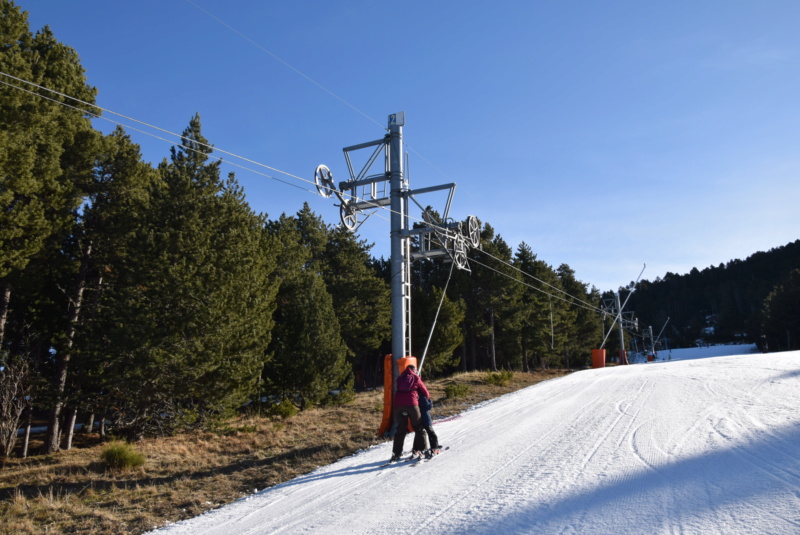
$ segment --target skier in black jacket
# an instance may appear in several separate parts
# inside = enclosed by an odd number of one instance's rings
[[[430,398],[421,397],[419,400],[419,407],[421,415],[420,422],[420,427],[427,433],[430,449],[425,451],[425,457],[430,458],[436,454],[440,453],[441,447],[438,440],[438,437],[433,429],[433,424],[430,412],[433,408],[433,404]],[[415,444],[415,450],[419,444]]]

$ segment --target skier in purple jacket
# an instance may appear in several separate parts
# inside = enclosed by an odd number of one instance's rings
[[[427,437],[423,431],[419,403],[419,397],[430,398],[430,394],[421,379],[416,373],[415,365],[409,365],[396,380],[396,390],[393,401],[393,413],[397,429],[394,437],[392,461],[397,461],[401,457],[409,420],[415,432],[414,445],[424,445],[422,450],[412,452],[412,456],[421,456],[424,450],[427,450]]]

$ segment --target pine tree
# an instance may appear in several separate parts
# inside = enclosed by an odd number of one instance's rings
[[[800,348],[800,269],[795,269],[781,283],[777,284],[765,300],[763,312],[763,325],[762,330],[764,334],[763,349],[772,351],[793,350]]]
[[[331,295],[335,312],[341,326],[342,337],[349,350],[349,358],[355,373],[363,378],[370,361],[375,360],[376,352],[391,336],[391,312],[390,291],[387,283],[375,273],[370,264],[371,260],[369,254],[371,246],[344,227],[340,226],[329,230],[323,258],[322,272],[328,291]]]
[[[41,249],[46,239],[67,223],[79,199],[81,182],[90,174],[91,160],[87,158],[87,150],[97,140],[88,118],[79,111],[60,104],[74,105],[76,101],[7,77],[7,85],[0,86],[0,168],[2,172],[2,186],[0,190],[0,278],[7,276],[12,270],[24,268],[29,258]],[[0,70],[21,79],[90,103],[94,101],[96,90],[88,86],[78,57],[74,50],[58,42],[47,27],[33,35],[28,28],[27,13],[8,0],[1,0],[0,5],[0,42],[4,51],[0,58]]]
[[[513,265],[528,275],[522,279],[526,284],[522,299],[525,304],[522,332],[522,344],[525,361],[532,364],[535,369],[559,364],[558,356],[561,348],[566,339],[564,328],[561,300],[552,296],[561,296],[561,286],[556,274],[548,264],[536,257],[529,245],[523,242],[518,246]]]
[[[308,269],[322,276],[326,291],[330,294],[336,317],[339,321],[341,336],[347,348],[348,361],[355,374],[359,375],[363,384],[363,371],[371,360],[375,360],[376,352],[390,336],[391,309],[388,285],[372,268],[369,252],[371,246],[343,227],[330,227],[304,203],[302,209],[292,218],[284,218],[282,223],[292,225],[298,234],[297,239],[303,255],[302,269]]]
[[[522,280],[525,284],[522,294],[521,300],[523,304],[521,321],[522,325],[520,333],[520,340],[523,362],[523,368],[526,372],[530,369],[531,359],[536,353],[538,342],[544,336],[539,333],[543,327],[540,320],[541,315],[536,312],[544,307],[546,289],[540,287],[540,283],[528,277],[523,276]],[[537,259],[530,246],[523,242],[517,248],[513,263],[516,268],[525,273],[534,276],[537,271]]]
[[[732,260],[727,263],[700,269],[694,268],[687,274],[666,273],[663,278],[657,278],[652,282],[645,280],[640,281],[626,308],[635,312],[642,325],[650,325],[660,330],[660,326],[667,326],[660,341],[668,341],[670,347],[692,346],[698,339],[717,343],[740,342],[758,342],[763,324],[761,314],[765,297],[792,271],[800,266],[800,239],[786,245],[763,252],[757,252],[743,260]]]
[[[463,344],[463,324],[466,313],[466,303],[461,299],[453,300],[446,295],[442,296],[445,289],[434,286],[430,288],[418,287],[413,290],[412,307],[412,333],[416,333],[413,339],[413,354],[420,359],[425,355],[424,361],[421,361],[426,377],[444,372],[452,371],[459,365],[460,355],[456,353],[456,349]],[[424,351],[430,337],[430,342],[426,355]],[[441,308],[437,319],[436,314],[441,302]]]
[[[104,288],[103,283],[105,271],[111,268],[126,236],[130,236],[137,209],[147,197],[147,191],[153,179],[152,169],[141,161],[139,149],[119,126],[113,133],[103,140],[95,164],[91,182],[85,184],[82,210],[71,227],[66,243],[60,248],[57,261],[65,267],[65,273],[70,277],[61,285],[68,290],[66,329],[63,335],[53,342],[57,364],[53,380],[56,397],[50,414],[47,450],[51,452],[59,450],[60,420],[61,412],[67,402],[71,403],[74,415],[78,407],[92,409],[93,404],[82,395],[80,389],[97,390],[89,384],[87,375],[91,366],[90,360],[95,356],[91,349],[94,337],[102,337],[103,332],[91,332],[91,320],[97,313],[98,299]],[[84,357],[81,363],[81,346],[84,346]],[[80,360],[73,363],[75,356]]]
[[[589,364],[591,360],[591,349],[597,346],[602,339],[600,318],[597,313],[600,304],[599,293],[596,288],[588,289],[587,285],[576,279],[574,271],[566,264],[562,264],[558,267],[557,272],[560,284],[566,294],[567,301],[562,308],[568,315],[566,327],[566,337],[564,345],[565,367],[582,367]]]
[[[352,373],[346,359],[348,350],[342,338],[340,324],[335,311],[332,298],[326,287],[319,262],[314,259],[314,252],[322,250],[325,245],[316,225],[310,224],[313,218],[307,206],[295,217],[282,216],[278,221],[270,223],[271,234],[280,246],[278,257],[280,286],[278,291],[274,333],[269,349],[269,361],[264,369],[264,383],[269,393],[296,403],[302,408],[307,408],[327,397],[332,390],[349,387],[348,380]]]
[[[484,366],[488,359],[479,358],[488,353],[487,346],[487,341],[491,332],[488,311],[486,306],[488,291],[487,285],[488,279],[493,273],[481,265],[492,261],[477,251],[473,251],[472,256],[478,261],[470,262],[471,272],[455,270],[452,277],[452,295],[461,296],[465,303],[466,307],[463,329],[462,371],[474,370]],[[482,245],[494,239],[494,229],[487,224],[482,227],[481,238]]]
[[[219,162],[207,162],[212,149],[202,135],[199,116],[194,117],[183,134],[184,140],[158,168],[158,177],[132,231],[118,248],[121,253],[108,274],[107,286],[102,295],[96,328],[104,333],[103,366],[99,380],[104,392],[101,404],[117,407],[112,418],[132,436],[167,431],[178,426],[202,422],[206,417],[222,414],[242,404],[255,389],[270,338],[277,283],[272,276],[275,266],[273,243],[265,229],[266,219],[253,213],[244,200],[244,194],[232,175],[224,182],[219,175]]]
[[[0,71],[21,80],[5,77],[0,88],[0,345],[5,337],[5,324],[12,301],[15,281],[32,257],[44,248],[48,239],[66,227],[73,218],[81,196],[81,190],[91,173],[93,151],[98,138],[87,116],[81,111],[64,105],[75,106],[77,101],[26,83],[30,83],[77,98],[90,104],[77,106],[96,113],[93,103],[96,91],[87,84],[79,59],[74,50],[57,41],[47,26],[34,35],[30,31],[26,13],[9,0],[0,0]]]
[[[53,283],[64,282],[65,273],[45,263],[54,260],[62,270],[69,269],[68,263],[58,263],[70,253],[63,248],[69,239],[68,230],[77,217],[77,210],[92,177],[94,154],[101,136],[92,128],[89,117],[98,111],[93,105],[96,90],[88,85],[76,51],[57,41],[48,26],[33,35],[28,28],[27,15],[11,2],[3,0],[0,4],[0,45],[3,49],[0,62],[5,84],[0,89],[0,237],[0,345],[5,341],[10,308],[17,307],[16,316],[31,315],[30,306],[42,310],[36,298],[25,300],[23,292],[36,283],[32,276],[45,272],[55,276],[47,280]],[[51,303],[64,305],[63,310],[68,310],[65,332],[60,333],[60,340],[53,339],[57,313],[52,315],[34,314],[36,333],[27,332],[42,345],[51,343],[60,348],[55,352],[56,368],[53,376],[54,406],[50,419],[57,422],[63,401],[67,372],[82,299],[82,286],[74,290],[65,285],[62,295],[53,297]],[[51,424],[51,437],[46,447],[50,451],[57,449],[58,430]],[[18,328],[11,344],[20,350],[22,332]],[[39,266],[29,265],[38,256]]]
[[[520,303],[523,288],[519,283],[519,273],[511,266],[512,250],[499,234],[495,235],[494,230],[490,225],[486,224],[482,233],[482,251],[476,254],[486,266],[478,265],[473,272],[473,279],[479,287],[481,296],[479,301],[483,306],[488,325],[488,351],[490,368],[496,371],[499,365],[511,368],[521,368],[520,334],[522,317]]]
[[[327,291],[321,277],[307,271],[301,271],[293,278],[284,282],[279,293],[279,307],[276,313],[276,327],[270,353],[271,359],[267,366],[266,379],[267,388],[273,393],[283,398],[295,400],[301,408],[307,408],[323,400],[331,391],[349,386],[345,383],[351,372],[345,358],[347,349],[341,338],[339,324],[334,311],[331,296]]]
[[[331,230],[325,253],[325,264],[322,271],[328,288],[334,299],[334,305],[343,324],[347,325],[346,342],[356,356],[376,349],[390,337],[390,320],[391,313],[389,289],[385,282],[375,274],[370,265],[369,246],[355,235],[343,227],[337,227]]]

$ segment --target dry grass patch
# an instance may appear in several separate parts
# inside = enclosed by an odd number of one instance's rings
[[[375,435],[381,419],[383,391],[376,390],[357,394],[352,403],[341,407],[316,408],[301,412],[290,418],[243,416],[224,423],[212,432],[200,432],[158,439],[147,439],[135,444],[135,451],[144,455],[144,464],[139,468],[126,471],[107,470],[101,461],[101,454],[108,444],[100,442],[96,435],[83,436],[80,447],[54,455],[5,460],[0,471],[0,534],[138,534],[171,522],[192,517],[250,494],[301,475],[384,440]],[[444,379],[426,382],[435,404],[433,414],[436,419],[452,416],[478,403],[565,373],[559,370],[533,373],[516,372],[505,385],[488,384],[486,372],[469,372]],[[467,385],[469,393],[461,399],[448,399],[445,393],[446,386]]]

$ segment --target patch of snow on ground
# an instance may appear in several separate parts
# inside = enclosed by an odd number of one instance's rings
[[[721,356],[710,348],[694,348],[691,353],[673,349],[671,360],[582,371],[510,394],[436,425],[441,442],[452,449],[427,464],[382,466],[392,454],[389,441],[310,473],[195,518],[162,528],[164,535],[315,533],[331,535],[360,534],[486,534],[509,533],[562,534],[633,534],[652,533],[725,534],[800,533],[800,365],[800,352],[756,354],[748,347],[735,356]]]
[[[682,360],[725,356],[754,354],[759,352],[755,344],[735,344],[733,345],[718,345],[698,347],[664,350],[658,351],[656,356],[660,360]]]

